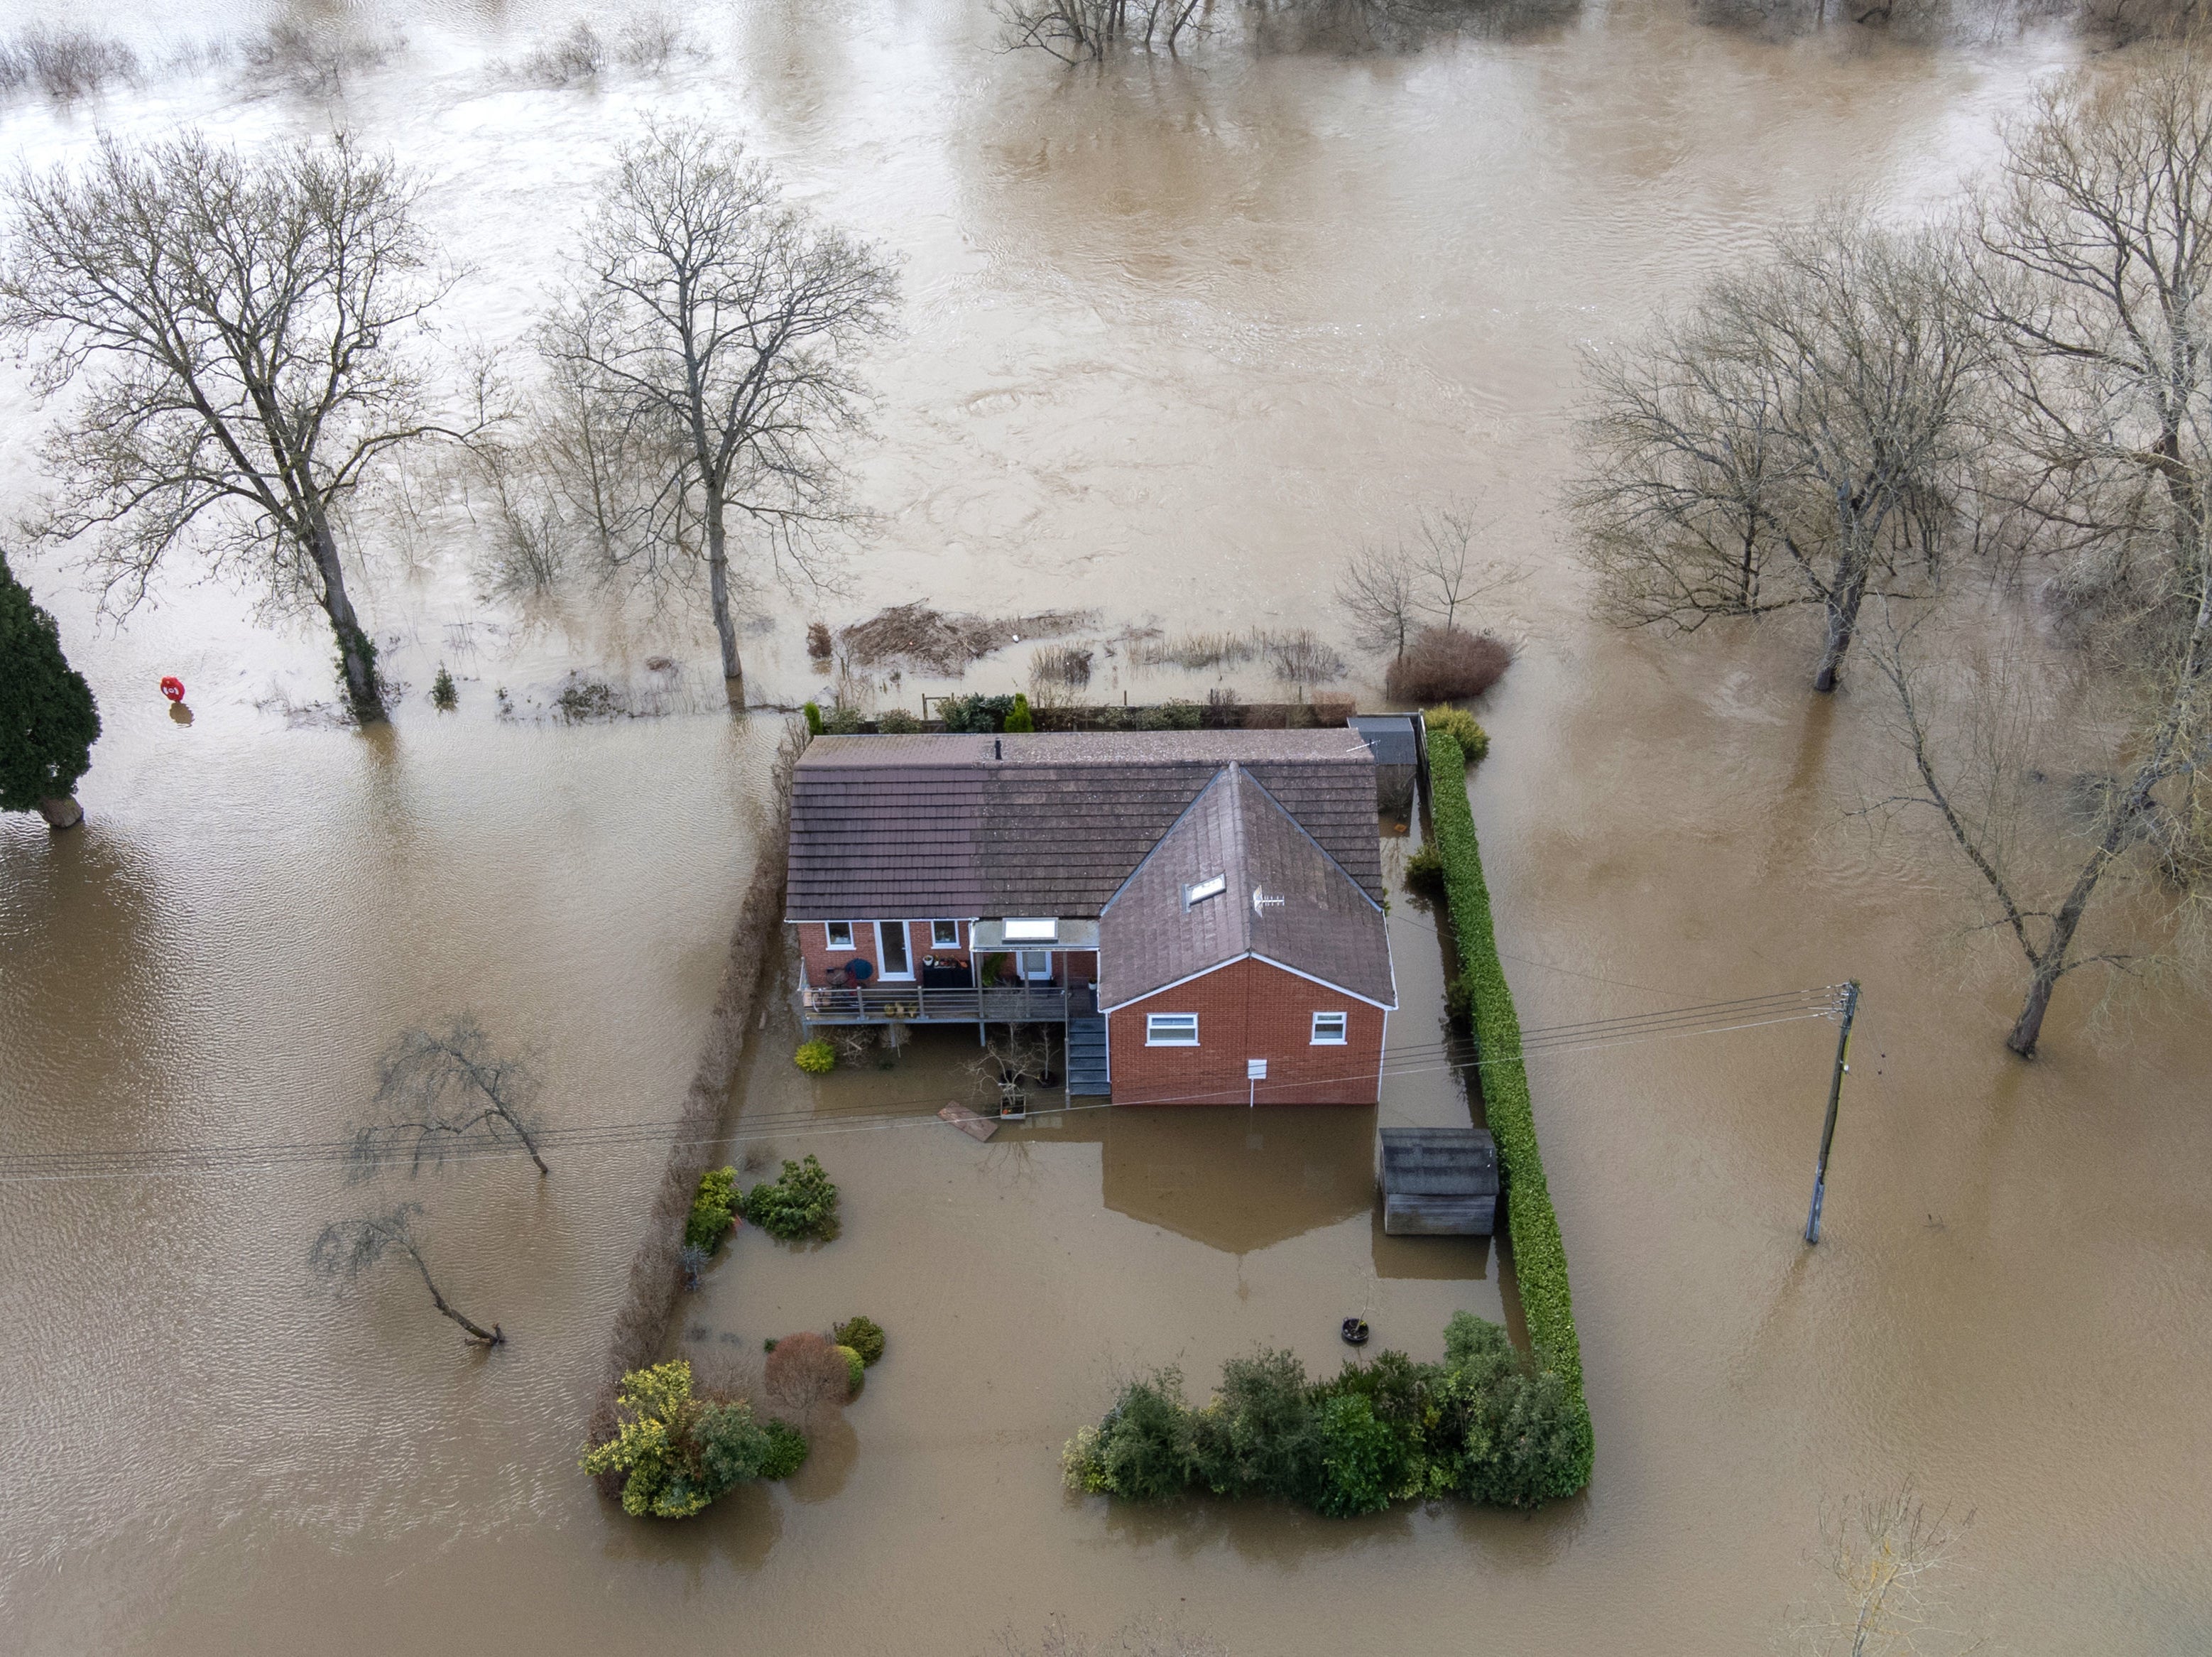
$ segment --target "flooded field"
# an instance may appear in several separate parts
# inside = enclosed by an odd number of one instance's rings
[[[2045,40],[1940,49],[1760,43],[1701,28],[1659,0],[1591,9],[1557,33],[1390,54],[1253,56],[1230,40],[1091,76],[995,52],[981,5],[749,3],[691,19],[706,55],[588,86],[530,86],[510,65],[575,15],[565,6],[155,9],[36,3],[22,11],[129,33],[144,58],[292,15],[406,40],[330,101],[260,87],[234,62],[167,70],[76,106],[0,105],[0,158],[42,163],[192,124],[240,141],[344,125],[429,170],[428,222],[469,268],[447,320],[495,344],[521,337],[614,146],[651,110],[697,113],[745,138],[810,202],[904,259],[903,332],[873,362],[881,402],[864,484],[885,522],[825,600],[762,589],[746,643],[759,698],[815,695],[803,630],[915,600],[984,612],[1096,607],[1094,633],[1339,625],[1328,597],[1345,551],[1451,496],[1478,496],[1532,576],[1495,619],[1525,647],[1480,713],[1496,743],[1474,787],[1508,966],[1528,1026],[1862,978],[1867,989],[1820,1248],[1799,1243],[1833,1032],[1819,1024],[1544,1057],[1530,1071],[1573,1276],[1599,1459],[1589,1493],[1532,1518],[1448,1507],[1343,1524],[1264,1508],[1117,1508],[1059,1489],[1058,1448],[1131,1370],[1175,1362],[1196,1382],[1262,1341],[1329,1364],[1347,1312],[1426,1357],[1451,1309],[1504,1310],[1490,1250],[1382,1239],[1365,1190],[1375,1122],[1456,1120],[1451,1076],[1408,1062],[1374,1111],[1047,1117],[980,1146],[934,1122],[974,1047],[935,1035],[891,1069],[800,1076],[780,1002],[748,1055],[732,1149],[816,1150],[845,1191],[845,1234],[815,1251],[742,1234],[680,1310],[676,1349],[757,1364],[763,1338],[866,1311],[891,1349],[789,1489],[753,1489],[689,1526],[638,1526],[599,1503],[573,1466],[606,1325],[664,1151],[651,1141],[404,1181],[452,1295],[511,1342],[476,1355],[397,1273],[333,1296],[305,1267],[318,1228],[368,1197],[332,1163],[270,1152],[337,1138],[399,1028],[465,1009],[538,1057],[556,1124],[670,1117],[690,1072],[754,843],[780,721],[713,710],[711,630],[689,611],[613,615],[593,594],[532,616],[477,604],[467,524],[442,521],[411,551],[365,527],[363,607],[410,693],[385,733],[329,728],[327,642],[180,570],[119,633],[54,556],[18,564],[102,700],[82,835],[0,822],[0,1152],[260,1147],[199,1168],[0,1185],[0,1444],[15,1479],[0,1537],[7,1644],[29,1653],[606,1649],[647,1645],[966,1654],[1058,1613],[1095,1632],[1160,1611],[1249,1654],[1345,1648],[1765,1651],[1814,1593],[1821,1506],[1908,1478],[1956,1514],[1972,1509],[1954,1617],[2017,1653],[2180,1654],[2212,1645],[2212,1212],[2203,1007],[2152,996],[2100,1015],[2069,985],[2032,1066],[2002,1051],[2017,988],[1996,949],[1947,935],[1949,887],[1845,820],[1872,761],[1863,700],[1805,696],[1802,639],[1709,635],[1674,646],[1590,625],[1553,506],[1579,343],[1617,335],[1841,186],[1933,210],[1994,149],[1995,122],[2072,49]],[[1399,1048],[1431,1045],[1440,977],[1427,918],[1398,902]],[[664,688],[665,716],[569,725],[545,714],[572,668]],[[14,371],[0,382],[0,508],[16,517],[38,490],[37,414]],[[1135,669],[1101,655],[1102,697],[1203,694],[1213,675]],[[1013,690],[1028,662],[1018,644],[972,668],[961,689]],[[440,660],[462,677],[458,714],[424,700]],[[886,705],[954,686],[911,677],[873,687]],[[1253,700],[1281,693],[1256,662],[1224,679]],[[860,1131],[834,1118],[862,1105],[915,1119]],[[164,672],[191,687],[186,725],[153,691]]]

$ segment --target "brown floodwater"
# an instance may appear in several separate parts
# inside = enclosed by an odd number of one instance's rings
[[[1453,1309],[1510,1313],[1492,1249],[1381,1237],[1367,1184],[1375,1122],[1464,1120],[1465,1099],[1431,1061],[1441,972],[1429,919],[1400,901],[1401,1057],[1379,1111],[1049,1115],[977,1145],[931,1116],[972,1083],[969,1037],[921,1039],[895,1068],[801,1077],[780,1003],[748,1053],[732,1154],[817,1150],[844,1190],[845,1234],[817,1250],[740,1235],[680,1309],[674,1349],[743,1369],[769,1337],[865,1310],[890,1331],[890,1353],[789,1488],[749,1489],[686,1526],[637,1525],[604,1507],[573,1470],[580,1426],[662,1148],[634,1144],[362,1190],[331,1165],[243,1155],[212,1169],[0,1184],[2,1645],[29,1653],[692,1648],[969,1654],[1056,1613],[1091,1631],[1162,1611],[1249,1654],[1374,1648],[1686,1654],[1765,1650],[1821,1582],[1814,1558],[1822,1506],[1909,1479],[1970,1526],[1954,1617],[2018,1653],[2181,1654],[2212,1647],[2211,1045],[2201,1003],[2151,998],[2101,1012],[2069,984],[2032,1066],[2001,1051],[2018,976],[1996,941],[1965,935],[1948,873],[1845,820],[1876,754],[1869,697],[1810,698],[1802,636],[1631,639],[1589,625],[1553,508],[1580,342],[1618,336],[1838,188],[1936,211],[1994,151],[1996,123],[2071,49],[2043,39],[1929,50],[1753,41],[1698,27],[1666,0],[1595,6],[1558,32],[1390,54],[1254,56],[1231,37],[1093,75],[994,52],[981,3],[769,0],[695,15],[708,57],[590,87],[535,88],[505,68],[574,15],[564,5],[153,8],[36,0],[18,14],[112,24],[156,59],[290,15],[407,39],[330,107],[203,60],[76,107],[0,105],[0,159],[81,155],[100,130],[256,138],[344,125],[430,171],[425,216],[467,269],[447,320],[495,344],[520,337],[615,144],[649,111],[696,113],[746,138],[813,204],[884,241],[906,261],[904,330],[873,364],[883,401],[863,486],[885,520],[829,600],[762,590],[746,639],[762,695],[812,694],[802,630],[921,597],[951,608],[1097,607],[1097,634],[1334,624],[1328,594],[1344,551],[1452,496],[1477,496],[1529,578],[1491,618],[1526,643],[1481,714],[1496,743],[1474,787],[1510,972],[1530,1026],[1840,980],[1866,984],[1821,1246],[1799,1242],[1833,1031],[1817,1022],[1540,1058],[1531,1077],[1574,1282],[1599,1458],[1590,1491],[1532,1518],[1446,1506],[1342,1524],[1262,1507],[1120,1508],[1059,1488],[1058,1449],[1132,1372],[1174,1362],[1200,1388],[1224,1357],[1264,1342],[1330,1366],[1344,1314],[1426,1357]],[[756,838],[775,724],[711,711],[712,640],[694,612],[508,612],[473,598],[481,528],[452,509],[362,522],[364,605],[410,694],[388,732],[329,728],[326,643],[180,568],[125,630],[101,622],[60,559],[27,566],[103,704],[82,834],[0,822],[0,1153],[322,1142],[365,1107],[375,1054],[404,1026],[465,1008],[538,1061],[550,1116],[574,1125],[672,1116],[692,1066]],[[318,1228],[375,1197],[413,1197],[448,1293],[512,1342],[476,1355],[396,1271],[334,1295],[305,1266]],[[650,690],[664,716],[570,727],[544,716],[570,667]],[[37,416],[13,376],[0,381],[0,508],[16,516],[38,490]],[[1094,688],[1137,699],[1203,691],[1212,676],[1134,670],[1118,646]],[[969,688],[1013,689],[1027,670],[1022,645],[973,668]],[[441,659],[462,676],[458,714],[423,699]],[[191,687],[187,724],[154,691],[173,671]],[[912,678],[873,687],[887,704],[946,687]],[[1278,693],[1250,665],[1226,676],[1248,698]]]

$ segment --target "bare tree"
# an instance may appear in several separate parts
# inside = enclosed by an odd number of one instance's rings
[[[1363,545],[1347,561],[1336,588],[1337,601],[1352,618],[1354,642],[1364,649],[1390,652],[1395,659],[1402,657],[1413,631],[1419,625],[1419,582],[1408,549],[1401,543],[1395,545]]]
[[[520,1058],[500,1056],[472,1015],[463,1015],[439,1031],[418,1028],[404,1031],[380,1061],[376,1105],[385,1118],[355,1130],[349,1160],[358,1173],[404,1160],[411,1173],[453,1156],[507,1146],[527,1153],[543,1177],[550,1173],[538,1144],[544,1124],[533,1106],[542,1084],[532,1068]]]
[[[742,697],[742,670],[731,605],[732,514],[763,533],[773,553],[811,574],[820,534],[858,520],[833,444],[863,428],[866,392],[849,365],[858,348],[889,329],[897,290],[894,269],[874,248],[782,204],[769,171],[701,123],[652,125],[642,140],[623,148],[604,205],[588,225],[575,280],[543,334],[548,357],[587,399],[600,429],[620,431],[661,465],[647,518],[652,532],[621,544],[619,561],[705,566],[726,677]]]
[[[1480,505],[1470,501],[1455,501],[1421,513],[1414,536],[1405,550],[1419,584],[1419,604],[1448,629],[1455,627],[1457,612],[1516,583],[1526,576],[1524,567],[1474,552],[1475,545],[1483,532]]]
[[[105,137],[86,171],[24,175],[15,184],[5,265],[0,267],[0,332],[41,349],[36,383],[43,394],[81,381],[82,393],[47,446],[62,494],[46,532],[66,540],[91,533],[107,601],[126,612],[142,599],[155,566],[195,528],[222,565],[249,571],[277,605],[308,600],[324,611],[336,637],[347,701],[363,722],[384,716],[374,649],[349,597],[334,521],[379,458],[410,440],[446,430],[420,411],[417,378],[405,349],[452,280],[438,274],[413,216],[417,186],[393,161],[336,143],[293,144],[249,158],[197,135],[140,148]]]
[[[332,1281],[355,1281],[388,1258],[403,1257],[417,1270],[439,1313],[463,1327],[471,1339],[489,1347],[505,1343],[503,1331],[496,1323],[489,1331],[449,1304],[433,1277],[413,1228],[422,1206],[408,1203],[369,1215],[332,1223],[323,1230],[310,1251],[310,1266],[318,1275]]]
[[[1009,50],[1039,49],[1070,65],[1085,61],[1101,61],[1117,46],[1149,47],[1157,43],[1173,53],[1186,33],[1196,33],[1201,0],[1002,0],[998,8],[1003,45]]]
[[[1580,433],[1586,464],[1567,494],[1587,557],[1600,577],[1604,608],[1618,621],[1692,630],[1713,615],[1758,615],[1795,606],[1819,606],[1826,625],[1814,689],[1832,691],[1869,594],[1919,593],[1939,571],[1951,507],[1945,488],[1971,439],[1970,400],[1984,355],[1983,333],[1954,292],[1952,259],[1938,236],[1886,231],[1838,211],[1808,228],[1778,237],[1762,268],[1717,281],[1686,317],[1662,323],[1640,347],[1590,361],[1595,405]]]
[[[2022,567],[2034,564],[2074,653],[2065,667],[2084,684],[2083,707],[2025,734],[2018,727],[2025,696],[2005,675],[1980,674],[1960,690],[1943,682],[1960,671],[1960,653],[1914,649],[1926,618],[1899,622],[1876,660],[1895,697],[1897,729],[1910,766],[1905,789],[1880,805],[1937,823],[2029,965],[2029,987],[2007,1046],[2032,1057],[2056,985],[2079,968],[2202,960],[2212,880],[2207,780],[2212,777],[2212,69],[2192,53],[2150,57],[2118,76],[2074,76],[2046,88],[2010,133],[2000,184],[1976,216],[1977,304],[1996,345],[1994,455],[1979,486],[1986,509],[2000,516]],[[2133,887],[2132,934],[2087,942],[2084,928],[2115,883]],[[2066,801],[2039,805],[2018,783],[2070,749],[2077,781]]]
[[[843,1405],[852,1395],[853,1384],[848,1362],[835,1345],[818,1334],[809,1331],[789,1336],[779,1342],[765,1361],[763,1389],[767,1397],[799,1425],[809,1425],[826,1408]]]
[[[1800,1616],[1793,1630],[1797,1648],[1812,1657],[1930,1657],[1944,1651],[1964,1654],[1982,1646],[1947,1624],[1946,1574],[1954,1569],[1960,1543],[1974,1514],[1953,1521],[1944,1511],[1931,1513],[1909,1483],[1893,1495],[1855,1502],[1822,1518],[1820,1566],[1833,1583],[1825,1599]]]

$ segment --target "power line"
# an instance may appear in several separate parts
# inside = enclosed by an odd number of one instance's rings
[[[1519,1057],[1553,1057],[1652,1041],[1729,1033],[1837,1015],[1840,989],[1823,987],[1698,1004],[1662,1012],[1578,1021],[1524,1030],[1519,1054],[1459,1058],[1470,1044],[1450,1040],[1425,1041],[1385,1050],[1381,1067],[1382,1079],[1479,1069]],[[356,1141],[342,1139],[0,1154],[0,1184],[218,1173],[341,1162],[350,1154]],[[731,1131],[680,1140],[681,1118],[647,1118],[544,1128],[532,1137],[546,1150],[604,1149],[644,1144],[746,1143],[797,1134],[815,1136],[925,1124],[937,1120],[933,1114],[915,1114],[942,1103],[936,1095],[844,1107],[832,1106],[741,1115]],[[514,1155],[517,1144],[503,1142],[447,1149],[439,1160],[462,1161]],[[1242,1090],[1224,1089],[1146,1101],[1156,1106],[1236,1101]],[[1303,1080],[1301,1086],[1364,1081],[1377,1072],[1364,1066],[1358,1072]],[[1069,1104],[1031,1113],[1056,1116],[1115,1107],[1110,1100],[1091,1105]]]

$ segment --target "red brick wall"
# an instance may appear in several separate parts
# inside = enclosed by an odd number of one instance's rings
[[[854,947],[832,950],[827,946],[825,923],[816,921],[792,923],[798,935],[808,984],[822,986],[827,971],[858,956],[879,968],[874,925],[866,920],[854,921]],[[927,920],[907,921],[909,968],[918,975],[921,960],[926,955],[968,959],[968,922],[957,922],[962,943],[956,948],[930,944],[931,929]]]
[[[1258,1103],[1376,1103],[1384,1017],[1380,1008],[1264,963],[1246,959],[1115,1011],[1109,1016],[1112,1099],[1115,1104],[1241,1104],[1248,1100],[1247,1059],[1267,1058],[1269,1075],[1255,1087]],[[1196,1048],[1146,1045],[1148,1013],[1197,1013],[1200,1044]],[[1347,1013],[1347,1044],[1315,1047],[1310,1041],[1312,1014],[1318,1010]]]

